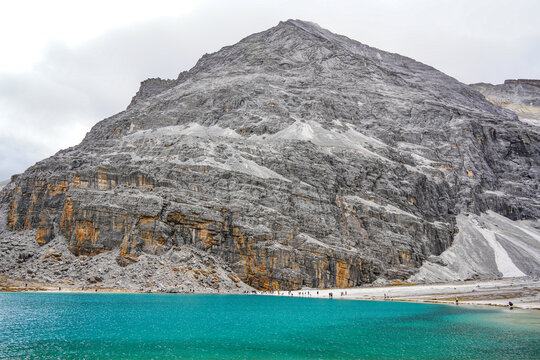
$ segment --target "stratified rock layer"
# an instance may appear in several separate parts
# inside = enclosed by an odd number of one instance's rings
[[[408,58],[374,49],[306,22],[291,20],[201,58],[194,68],[173,80],[147,79],[126,110],[96,124],[81,144],[40,162],[12,180],[2,192],[2,203],[8,204],[7,225],[11,231],[35,229],[35,241],[42,246],[61,235],[74,256],[86,256],[118,251],[117,265],[129,268],[142,256],[164,254],[171,249],[195,248],[225,262],[245,283],[260,289],[293,289],[301,287],[352,287],[381,278],[402,279],[412,276],[428,257],[439,255],[451,245],[456,232],[456,216],[461,212],[478,213],[489,209],[512,219],[537,218],[540,213],[539,189],[540,158],[538,129],[519,122],[514,114],[486,101],[480,93],[432,68]]]
[[[523,120],[528,121],[534,125],[540,126],[540,80],[524,79],[517,80],[506,80],[504,84],[494,85],[486,83],[479,83],[470,85],[475,89],[479,91],[485,96],[488,101],[513,111]]]

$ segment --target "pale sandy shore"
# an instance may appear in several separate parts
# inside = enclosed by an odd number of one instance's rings
[[[508,303],[512,302],[515,308],[540,310],[540,279],[521,278],[484,281],[474,281],[438,284],[420,285],[407,285],[376,287],[368,287],[336,289],[310,289],[288,292],[263,293],[278,296],[288,296],[322,298],[329,298],[332,292],[332,299],[355,300],[398,301],[444,303],[454,303],[457,297],[459,304],[478,305],[484,305],[508,307]]]
[[[474,281],[421,285],[403,285],[374,287],[376,286],[354,288],[314,289],[305,289],[294,291],[257,292],[257,294],[265,295],[322,298],[328,299],[332,293],[332,299],[345,300],[405,301],[410,302],[422,302],[455,304],[456,297],[460,304],[508,307],[508,302],[512,302],[515,308],[535,310],[540,310],[540,279],[526,278],[509,279],[482,281]],[[81,288],[28,281],[0,277],[0,291],[20,292],[89,293],[140,293],[141,291],[125,289],[94,287]],[[219,292],[231,294],[236,292]],[[196,293],[204,293],[197,290]]]

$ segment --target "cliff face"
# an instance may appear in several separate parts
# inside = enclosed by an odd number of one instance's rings
[[[374,49],[306,22],[290,20],[201,58],[194,68],[174,80],[148,79],[125,111],[97,123],[78,146],[61,151],[31,167],[3,189],[2,199],[9,231],[32,231],[39,246],[61,239],[75,258],[114,253],[119,267],[139,266],[142,256],[163,256],[179,249],[189,249],[216,259],[248,285],[261,289],[293,289],[301,287],[350,287],[380,279],[405,279],[415,273],[428,257],[440,254],[452,244],[456,231],[456,216],[463,212],[478,213],[489,209],[512,219],[538,218],[540,211],[539,191],[540,155],[538,129],[519,122],[516,115],[486,101],[480,93],[432,68],[408,58]]]
[[[484,83],[471,84],[471,86],[483,94],[488,101],[513,111],[524,121],[537,126],[540,126],[540,80],[524,79],[506,80],[503,84],[495,85]]]

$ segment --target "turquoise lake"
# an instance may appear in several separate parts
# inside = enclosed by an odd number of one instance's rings
[[[151,294],[74,294],[0,293],[0,359],[266,359],[540,359],[540,317],[534,313],[522,313],[471,307],[389,302],[349,301],[264,296]]]

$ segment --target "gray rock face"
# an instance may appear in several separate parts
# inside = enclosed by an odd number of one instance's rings
[[[37,230],[6,231],[3,221],[0,225],[0,273],[13,279],[31,280],[55,286],[79,289],[84,288],[126,289],[133,291],[199,292],[211,293],[250,292],[254,290],[242,282],[222,260],[192,246],[184,246],[180,247],[170,246],[167,251],[159,254],[146,253],[122,255],[122,249],[118,248],[103,252],[94,256],[76,255],[69,249],[69,243],[62,235],[58,235],[46,244],[40,245],[35,240]],[[7,208],[1,205],[0,214],[5,218]],[[0,276],[0,289],[3,284]]]
[[[540,80],[533,80],[521,79],[519,80],[506,80],[504,84],[495,85],[484,83],[471,84],[471,86],[483,94],[487,100],[493,103],[515,112],[523,121],[528,122],[533,125],[540,126]]]
[[[304,21],[290,20],[201,58],[195,67],[173,80],[147,79],[126,110],[96,124],[81,143],[40,162],[15,179],[2,191],[2,203],[8,205],[7,226],[11,231],[36,230],[35,241],[42,246],[61,236],[74,257],[118,252],[118,266],[133,267],[141,256],[162,256],[172,249],[193,248],[223,262],[247,284],[260,289],[293,289],[301,287],[351,287],[381,279],[405,279],[416,273],[427,258],[439,255],[452,244],[456,231],[456,216],[462,212],[480,213],[489,209],[512,219],[537,219],[540,213],[539,185],[540,155],[538,128],[521,123],[514,114],[487,101],[479,92],[428,66],[402,56],[377,50]]]

